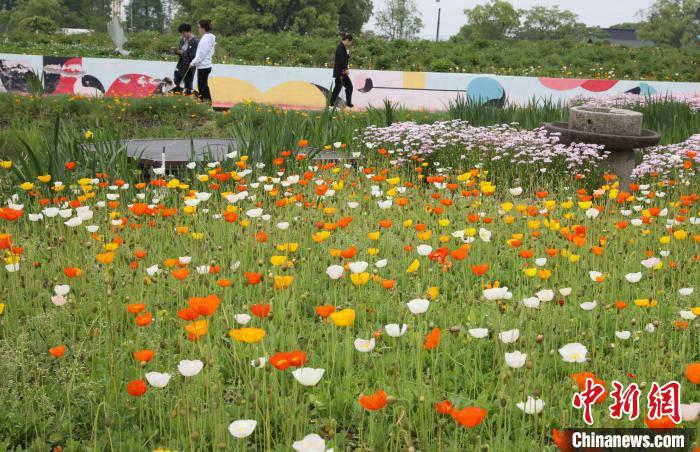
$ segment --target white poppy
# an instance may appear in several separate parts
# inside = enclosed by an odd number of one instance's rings
[[[484,228],[480,228],[478,234],[480,238],[483,242],[490,242],[492,234],[491,232]]]
[[[252,420],[236,420],[229,425],[228,430],[233,437],[240,439],[245,438],[251,435],[255,429],[258,421]]]
[[[55,295],[51,297],[51,302],[56,306],[60,307],[65,305],[68,301],[66,297],[62,295]]]
[[[251,317],[249,314],[241,313],[242,314],[238,314],[234,315],[234,320],[240,325],[245,325],[249,323],[251,319]]]
[[[391,199],[387,199],[389,200],[379,201],[378,200],[378,205],[380,209],[386,209],[391,208],[393,203]]]
[[[696,403],[686,404],[680,403],[680,411],[682,420],[686,422],[693,422],[698,419],[698,415],[700,414],[700,403]]]
[[[372,338],[369,340],[359,338],[354,340],[354,345],[357,351],[362,352],[371,352],[375,348],[376,342],[374,338]]]
[[[658,253],[663,257],[668,257],[670,255],[670,251],[668,250],[663,250]]]
[[[251,209],[245,212],[248,217],[254,218],[257,218],[263,215],[263,209],[261,208],[254,208],[256,209]]]
[[[509,188],[509,193],[513,196],[518,196],[522,194],[523,190],[521,187],[512,187],[514,188]]]
[[[10,273],[13,273],[19,271],[20,266],[19,263],[14,263],[12,264],[6,264],[5,266],[6,270]]]
[[[281,222],[276,224],[277,228],[283,231],[287,230],[289,228],[290,224],[289,222]]]
[[[406,304],[412,314],[421,314],[425,313],[428,309],[430,304],[429,300],[425,299],[413,299]]]
[[[87,225],[86,228],[87,232],[91,233],[95,233],[99,230],[99,226],[95,225]]]
[[[202,370],[204,363],[200,360],[181,360],[177,367],[179,372],[185,377],[191,377],[196,375]]]
[[[540,299],[536,297],[530,297],[523,299],[523,304],[528,308],[530,308],[534,309],[539,307],[540,305]]]
[[[631,336],[631,332],[629,331],[615,331],[615,336],[619,339],[624,340],[628,340]]]
[[[539,291],[534,295],[540,300],[540,301],[545,302],[551,301],[554,297],[554,291],[549,289],[544,289]]]
[[[54,293],[59,296],[66,296],[70,291],[70,286],[68,285],[55,285],[54,288]]]
[[[257,368],[261,368],[265,366],[267,362],[267,358],[265,357],[259,357],[258,359],[252,360],[250,361],[252,367]]]
[[[352,201],[350,202],[348,202],[347,205],[350,209],[354,209],[358,207],[360,203]]]
[[[59,213],[59,209],[54,207],[50,207],[43,210],[43,214],[48,218],[52,218],[58,215]]]
[[[522,353],[519,351],[515,351],[510,353],[505,353],[505,360],[507,365],[512,368],[522,368],[526,361],[527,355]]]
[[[499,338],[502,342],[506,344],[516,342],[519,337],[519,333],[520,335],[519,329],[514,329],[505,331],[499,333]]]
[[[207,201],[211,198],[212,194],[207,192],[197,192],[195,195],[198,200],[202,202],[206,202]]]
[[[405,324],[400,325],[398,324],[388,324],[384,326],[385,333],[391,337],[399,337],[405,334],[407,330],[408,326]]]
[[[486,328],[472,328],[474,329],[469,329],[468,332],[473,338],[480,339],[487,337],[490,331]]]
[[[171,375],[167,373],[151,372],[145,373],[145,377],[148,382],[150,386],[157,388],[164,388],[170,382]]]
[[[654,268],[661,262],[659,258],[653,257],[652,257],[641,261],[641,265],[648,269],[650,269]]]
[[[368,263],[364,261],[359,261],[355,262],[352,262],[348,264],[349,269],[354,273],[357,274],[363,273],[368,267]]]
[[[679,312],[682,319],[683,318],[685,320],[693,320],[697,317],[696,316],[692,311],[687,311],[683,310]]]
[[[192,170],[196,168],[196,162],[190,162],[185,166],[189,169]]]
[[[293,377],[301,384],[305,386],[314,386],[319,383],[325,372],[325,370],[320,368],[316,369],[308,367],[304,367],[296,369],[292,373]]]
[[[82,218],[78,217],[74,217],[68,220],[69,221],[64,222],[65,225],[69,227],[76,227],[82,224],[83,221]]]
[[[546,265],[547,261],[547,258],[542,257],[544,258],[539,258],[535,259],[535,262],[536,266],[542,267],[542,266]]]
[[[70,218],[72,214],[72,209],[70,208],[66,209],[62,209],[58,211],[59,216],[64,219]]]
[[[598,278],[602,277],[603,275],[603,273],[598,271],[589,271],[589,276],[592,281],[597,282]]]
[[[524,402],[518,402],[516,405],[519,409],[530,415],[539,413],[543,410],[545,403],[540,399],[533,398],[532,396],[528,396],[527,400]]]
[[[201,275],[204,275],[209,273],[210,267],[209,265],[202,265],[196,267],[196,272]]]
[[[381,259],[374,264],[376,268],[384,268],[388,264],[388,260],[386,259]]]
[[[597,303],[594,299],[593,301],[581,303],[580,305],[581,309],[585,310],[586,311],[590,311],[596,308],[597,307]]]
[[[313,433],[307,435],[301,440],[294,442],[292,446],[295,451],[300,452],[325,452],[325,440],[317,434]]]
[[[419,255],[423,256],[427,256],[431,253],[433,249],[432,246],[426,244],[422,244],[417,246],[416,250]]]
[[[678,293],[683,296],[688,296],[692,294],[695,288],[689,287],[685,288],[682,288],[678,290]]]
[[[507,287],[494,287],[496,288],[484,289],[483,294],[486,299],[490,301],[493,301],[505,299],[512,299],[512,293],[510,293]]]
[[[326,269],[326,273],[331,279],[336,280],[341,278],[343,274],[344,270],[344,268],[340,265],[331,265]]]
[[[636,272],[638,273],[629,273],[625,275],[625,279],[629,282],[632,283],[636,283],[640,281],[642,277],[642,273],[640,272]]]
[[[586,361],[587,349],[585,346],[579,343],[569,343],[559,349],[559,352],[565,362],[581,363]]]
[[[180,264],[185,265],[189,264],[190,263],[192,258],[189,256],[182,256],[177,258]]]
[[[655,327],[652,323],[648,323],[644,328],[647,333],[652,333],[655,331]]]
[[[32,222],[36,222],[41,220],[43,219],[43,215],[41,213],[35,214],[30,214],[32,213],[28,214],[28,220]]]
[[[570,288],[562,288],[558,290],[560,294],[565,297],[570,295],[572,293],[572,289]]]
[[[590,208],[586,210],[585,215],[588,218],[594,219],[597,218],[600,213],[601,212],[597,209],[593,208]]]
[[[146,270],[147,274],[151,277],[152,277],[160,271],[158,264],[156,264],[146,268]]]

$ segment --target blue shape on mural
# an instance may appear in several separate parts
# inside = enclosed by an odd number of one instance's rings
[[[653,95],[657,93],[657,91],[654,87],[649,84],[645,82],[641,82],[638,86],[625,92],[628,93],[644,96],[649,96]]]
[[[478,104],[489,104],[497,106],[504,106],[506,95],[504,88],[496,79],[489,77],[477,77],[468,84],[467,90],[468,100]]]

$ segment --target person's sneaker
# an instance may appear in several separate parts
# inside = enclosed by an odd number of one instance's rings
[[[354,104],[347,104],[347,107],[350,108],[354,108]]]

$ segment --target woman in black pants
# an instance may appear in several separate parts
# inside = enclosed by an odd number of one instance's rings
[[[342,87],[345,87],[346,99],[347,106],[353,108],[352,99],[353,86],[350,79],[348,67],[349,67],[349,55],[348,48],[352,45],[353,37],[350,33],[344,33],[341,41],[336,49],[333,73],[334,81],[334,87],[330,101],[331,107],[334,107]]]
[[[208,80],[212,66],[212,60],[215,49],[215,36],[211,32],[211,20],[199,20],[198,25],[199,31],[202,33],[194,60],[190,64],[190,68],[197,68],[197,81],[199,96],[202,101],[211,102],[211,94],[209,89]]]

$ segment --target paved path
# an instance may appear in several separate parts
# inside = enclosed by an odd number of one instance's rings
[[[234,140],[201,138],[195,139],[164,139],[130,140],[125,142],[127,156],[139,160],[142,165],[161,167],[164,150],[166,166],[180,166],[192,161],[207,161],[224,160],[226,154],[237,149],[237,144]]]

